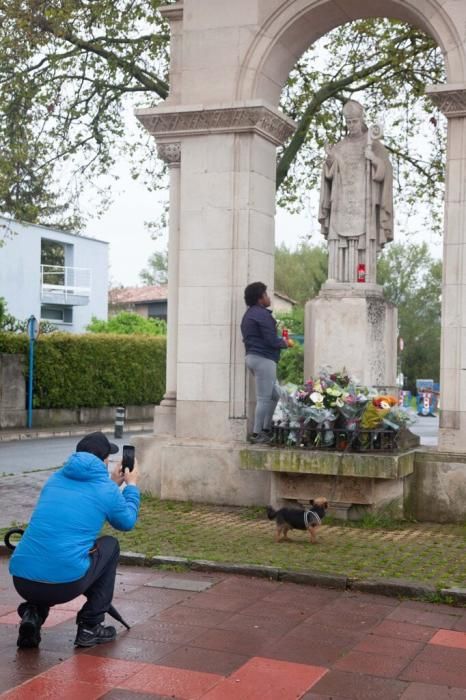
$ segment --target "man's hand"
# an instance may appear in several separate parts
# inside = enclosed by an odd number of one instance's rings
[[[135,458],[134,465],[132,472],[127,469],[124,470],[124,474],[123,478],[125,483],[128,485],[136,485],[140,475],[139,471],[138,466],[137,460]]]
[[[114,468],[111,474],[111,478],[119,487],[124,481],[124,476],[122,470],[122,463],[123,462],[119,461]]]
[[[288,348],[290,348],[294,347],[295,343],[292,339],[288,338],[287,341]]]

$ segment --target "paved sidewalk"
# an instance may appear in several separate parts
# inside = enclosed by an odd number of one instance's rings
[[[13,476],[2,476],[1,493],[2,495],[0,513],[0,528],[5,528],[10,527],[12,523],[21,524],[28,522],[36,503],[43,485],[50,476],[53,470],[43,470],[38,472],[25,473]]]
[[[228,575],[162,572],[151,569],[120,567],[114,604],[132,626],[128,633],[120,627],[117,642],[88,650],[74,651],[75,613],[81,602],[77,601],[53,610],[46,624],[40,650],[16,650],[17,618],[14,611],[18,600],[7,575],[6,558],[0,559],[0,693],[3,700],[83,700],[158,700],[165,699],[246,700],[427,700],[466,700],[466,609],[409,601],[401,602],[388,598]]]
[[[76,436],[83,435],[96,431],[101,431],[108,434],[112,434],[114,430],[114,423],[110,424],[101,424],[89,424],[52,426],[40,428],[32,428],[4,429],[0,430],[0,442],[9,442],[13,441],[76,435]],[[125,432],[149,432],[153,431],[153,420],[147,421],[126,421],[124,428]]]

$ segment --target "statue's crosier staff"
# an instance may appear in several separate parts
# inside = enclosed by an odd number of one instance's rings
[[[17,536],[20,537],[24,534],[24,530],[21,528],[12,528],[5,533],[4,538],[4,543],[7,548],[12,551],[14,550],[16,546],[12,540],[13,536]],[[130,625],[124,620],[114,606],[111,604],[108,610],[108,614],[128,629],[130,629]]]
[[[376,284],[376,261],[377,241],[373,234],[373,214],[372,189],[373,169],[375,157],[372,145],[374,140],[379,140],[383,138],[383,128],[381,124],[377,123],[368,127],[367,134],[367,145],[365,150],[366,162],[366,259],[365,282]]]

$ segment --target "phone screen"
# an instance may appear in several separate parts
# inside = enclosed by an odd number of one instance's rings
[[[123,470],[127,469],[130,471],[132,471],[134,467],[135,451],[135,447],[131,445],[123,445],[122,460],[122,466]]]

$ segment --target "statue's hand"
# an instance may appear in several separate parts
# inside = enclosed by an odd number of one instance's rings
[[[327,164],[329,164],[333,163],[335,157],[333,152],[334,148],[334,144],[327,143],[324,145],[324,149],[327,157]]]

